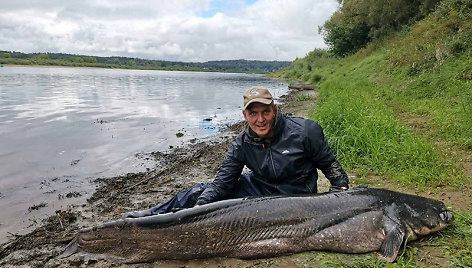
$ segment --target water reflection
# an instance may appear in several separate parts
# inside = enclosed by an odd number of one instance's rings
[[[81,183],[86,177],[109,176],[143,170],[147,164],[137,164],[136,153],[163,150],[194,138],[203,137],[213,134],[222,125],[231,121],[241,120],[242,92],[253,85],[266,85],[277,97],[285,92],[288,85],[258,75],[211,73],[121,70],[77,68],[3,67],[0,71],[0,187],[2,201],[0,211],[11,202],[6,200],[27,189],[30,196],[35,196],[33,189],[43,180],[66,177],[84,187]],[[176,138],[176,132],[184,132],[184,137]],[[37,192],[36,197],[43,198],[42,192]]]

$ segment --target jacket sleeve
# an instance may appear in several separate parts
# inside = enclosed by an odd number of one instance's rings
[[[333,186],[345,187],[349,187],[349,181],[347,175],[331,150],[326,139],[321,126],[315,122],[310,121],[307,124],[307,134],[310,146],[311,158],[316,168],[320,169]]]
[[[225,157],[216,177],[214,181],[210,183],[208,187],[202,193],[197,200],[197,205],[201,205],[221,200],[228,196],[238,180],[244,167],[244,163],[237,157],[237,154],[239,146],[237,140],[235,140],[229,149]]]

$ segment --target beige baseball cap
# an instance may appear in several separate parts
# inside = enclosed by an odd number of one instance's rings
[[[257,102],[265,104],[271,104],[273,100],[273,98],[271,94],[267,88],[259,86],[253,86],[245,92],[243,97],[244,99],[244,109],[248,109],[246,108],[251,104],[255,102]]]

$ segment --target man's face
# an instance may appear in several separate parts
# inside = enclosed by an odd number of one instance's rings
[[[260,103],[255,102],[250,105],[246,110],[243,110],[243,114],[245,119],[248,123],[250,128],[261,138],[268,138],[272,137],[273,133],[273,128],[276,112],[276,105],[268,105]]]

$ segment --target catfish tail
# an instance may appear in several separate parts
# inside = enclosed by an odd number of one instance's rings
[[[59,259],[63,259],[71,256],[78,252],[78,237],[75,237],[66,247],[61,255],[58,256]]]

